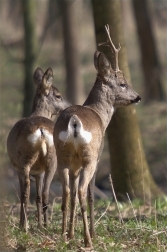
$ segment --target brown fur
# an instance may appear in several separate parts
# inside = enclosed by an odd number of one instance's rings
[[[20,226],[27,229],[28,225],[27,220],[27,204],[29,199],[30,189],[30,180],[29,175],[34,175],[36,180],[37,196],[36,200],[38,213],[38,226],[42,227],[42,218],[41,214],[43,209],[44,217],[44,224],[47,225],[48,219],[47,209],[49,201],[49,188],[57,167],[56,151],[52,140],[54,124],[51,120],[52,115],[57,115],[70,104],[64,100],[56,87],[52,86],[53,76],[52,69],[49,68],[44,74],[40,68],[37,68],[34,74],[34,80],[37,86],[32,113],[30,117],[22,119],[15,124],[8,135],[7,142],[7,149],[9,157],[14,168],[17,170],[20,184],[21,197]]]
[[[62,234],[66,237],[67,226],[68,206],[70,197],[71,195],[70,223],[69,225],[68,238],[72,238],[74,235],[74,223],[76,204],[76,197],[78,193],[84,225],[84,241],[86,247],[91,247],[92,243],[91,239],[94,235],[94,215],[93,211],[94,205],[94,191],[95,175],[99,159],[103,146],[103,138],[107,127],[115,110],[119,106],[126,106],[137,102],[141,99],[138,95],[128,84],[121,71],[117,72],[112,69],[110,63],[104,54],[97,51],[95,55],[94,63],[98,73],[95,83],[86,100],[83,106],[73,106],[68,108],[61,113],[54,127],[54,141],[57,153],[58,163],[58,170],[63,189],[62,202],[63,221],[62,222]],[[90,211],[90,232],[89,232],[87,216],[87,202],[86,204],[87,192]]]

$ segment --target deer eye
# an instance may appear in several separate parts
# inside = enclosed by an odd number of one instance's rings
[[[120,87],[123,89],[127,88],[126,87],[126,85],[124,84],[120,84]]]
[[[61,95],[56,95],[57,100],[58,99],[61,99]]]

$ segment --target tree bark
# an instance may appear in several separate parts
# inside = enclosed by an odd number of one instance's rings
[[[68,100],[73,104],[82,104],[84,100],[84,91],[83,84],[81,76],[80,61],[79,44],[79,40],[78,33],[79,35],[78,23],[77,14],[80,2],[69,0],[59,0],[59,4],[61,12],[63,27],[64,49],[65,60],[66,66],[66,95]]]
[[[127,199],[127,192],[131,198],[140,198],[145,200],[151,197],[156,197],[160,195],[161,191],[156,185],[150,173],[144,152],[139,129],[137,120],[136,111],[133,105],[125,108],[118,108],[110,122],[107,131],[111,161],[111,174],[116,195],[119,200],[123,200]],[[107,39],[104,26],[109,23],[112,40],[116,47],[121,43],[121,49],[119,55],[119,66],[130,83],[130,75],[127,61],[125,43],[123,35],[123,29],[122,25],[120,4],[119,0],[109,0],[105,1],[97,0],[92,0],[96,38],[96,43],[105,42]],[[104,52],[113,64],[112,53],[107,47],[98,47],[99,50]]]
[[[31,113],[35,87],[33,81],[33,77],[35,61],[36,47],[35,25],[35,10],[36,2],[33,0],[21,0],[23,13],[24,36],[24,53],[25,57],[24,64],[24,91],[23,112],[23,117],[29,116]]]
[[[149,103],[148,102],[156,100],[157,101],[162,101],[166,100],[165,95],[165,93],[161,79],[161,69],[157,51],[156,43],[149,10],[148,1],[146,0],[132,0],[137,28],[138,34],[139,43],[140,47],[141,55],[142,66],[144,75],[145,83],[144,87],[145,91],[145,102]]]

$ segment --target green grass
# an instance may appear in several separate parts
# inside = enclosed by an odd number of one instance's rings
[[[94,250],[99,252],[108,251],[114,251],[118,252],[123,251],[145,251],[149,252],[158,251],[167,251],[167,203],[165,199],[161,200],[160,199],[152,203],[152,207],[144,205],[139,201],[132,202],[132,206],[130,203],[117,204],[107,201],[97,201],[95,207],[95,222],[96,238],[93,240]],[[19,220],[18,216],[19,210],[18,206],[15,206],[15,212],[10,210],[8,205],[5,211],[6,227],[5,238],[7,249],[6,251],[60,251],[83,251],[84,246],[83,239],[83,226],[79,206],[77,212],[75,238],[67,242],[64,241],[61,235],[61,221],[62,217],[60,208],[60,204],[54,204],[52,214],[50,213],[50,223],[47,229],[37,230],[37,219],[35,206],[30,206],[29,217],[29,229],[27,233],[19,229]],[[119,207],[123,221],[120,220],[117,207]]]

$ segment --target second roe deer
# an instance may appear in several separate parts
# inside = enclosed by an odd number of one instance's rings
[[[49,193],[50,185],[56,170],[57,164],[56,153],[53,141],[53,132],[54,124],[51,119],[52,115],[58,115],[62,110],[69,106],[69,102],[65,101],[57,88],[52,85],[53,79],[53,73],[50,67],[45,73],[39,68],[37,68],[34,74],[34,81],[37,87],[33,105],[32,113],[29,117],[21,119],[14,125],[9,134],[7,140],[7,151],[13,167],[17,170],[19,179],[21,196],[20,222],[20,226],[27,229],[28,225],[27,218],[27,208],[30,192],[30,175],[35,175],[37,195],[36,201],[38,214],[38,226],[42,227],[42,209],[44,214],[44,224],[46,227],[48,220],[48,216],[47,211],[49,199]]]
[[[91,238],[94,234],[94,226],[92,198],[92,187],[94,183],[96,168],[102,151],[104,134],[116,107],[125,106],[138,103],[141,99],[139,95],[130,87],[118,65],[118,53],[120,49],[116,49],[111,40],[108,26],[106,26],[106,30],[108,37],[108,42],[103,44],[111,47],[115,54],[115,66],[113,69],[110,63],[104,54],[98,51],[95,52],[94,59],[94,64],[98,73],[95,83],[82,107],[78,105],[70,106],[61,113],[56,122],[53,135],[57,154],[59,176],[61,181],[63,190],[62,199],[62,210],[63,214],[62,229],[62,233],[66,239],[68,207],[69,199],[71,200],[70,219],[68,234],[68,238],[72,238],[74,235],[74,222],[76,207],[76,197],[78,192],[84,227],[84,239],[85,247],[92,247],[92,243]],[[90,211],[90,232],[89,232],[87,216],[87,192],[89,197],[88,196]]]

